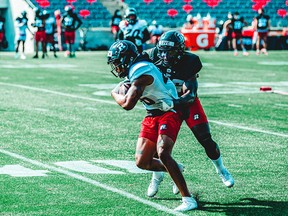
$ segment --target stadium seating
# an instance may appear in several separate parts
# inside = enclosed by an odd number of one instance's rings
[[[155,19],[156,19],[158,23],[168,27],[178,27],[182,26],[185,21],[187,14],[182,8],[185,4],[185,0],[174,0],[168,4],[165,3],[165,0],[153,0],[151,3],[147,4],[143,0],[134,1],[136,0],[125,0],[126,4],[127,4],[131,7],[134,7],[138,12],[140,18],[147,20],[145,21],[150,22]],[[218,5],[213,8],[207,5],[207,0],[194,0],[189,3],[194,9],[189,13],[196,17],[199,12],[203,18],[209,13],[213,17],[215,17],[218,21],[222,20],[225,21],[227,17],[228,12],[234,12],[238,11],[244,18],[249,25],[250,25],[253,19],[258,13],[252,9],[253,4],[256,4],[251,0],[240,0],[236,1],[226,0],[219,0]],[[283,0],[267,0],[267,3],[265,7],[266,14],[268,14],[271,18],[271,25],[275,27],[280,26],[278,27],[288,26],[288,22],[287,18],[282,18],[277,14],[277,10],[281,8],[286,9],[288,12],[288,7]],[[167,10],[172,8],[178,10],[178,15],[174,18],[167,16]]]
[[[165,3],[166,0],[154,0],[147,4],[146,5],[145,0],[124,0],[128,7],[134,7],[138,12],[139,17],[146,20],[149,23],[154,20],[166,27],[181,27],[185,21],[187,14],[183,9],[183,5],[187,4],[185,0],[171,0],[169,4]],[[226,20],[228,12],[234,12],[238,11],[250,26],[254,16],[258,14],[252,7],[256,0],[239,0],[235,1],[227,0],[218,0],[218,5],[213,8],[207,5],[207,0],[194,0],[189,3],[194,9],[189,13],[195,16],[199,13],[204,18],[208,13],[213,17],[215,17],[217,21]],[[84,24],[96,27],[109,27],[109,22],[112,15],[109,12],[102,4],[100,1],[95,1],[90,4],[88,0],[46,0],[51,4],[46,8],[49,10],[55,10],[60,9],[62,13],[66,4],[67,5],[69,1],[73,2],[76,12],[78,12],[83,9],[89,10],[91,14],[85,19]],[[271,25],[274,27],[279,27],[288,26],[288,18],[282,18],[277,14],[277,10],[282,8],[288,11],[288,7],[284,0],[266,0],[266,4],[265,8],[266,12],[271,18]],[[168,16],[167,11],[172,8],[177,10],[178,14],[173,18]],[[35,5],[41,7],[38,2],[42,2],[39,0],[31,0]]]
[[[109,27],[109,23],[111,18],[111,15],[107,9],[103,6],[101,2],[97,1],[94,2],[90,4],[88,1],[84,0],[74,0],[73,5],[77,14],[81,10],[86,9],[90,11],[90,15],[85,18],[86,19],[83,18],[84,23],[85,27],[89,25],[93,27]],[[69,0],[68,1],[64,0],[47,0],[50,4],[49,6],[45,7],[41,6],[41,1],[37,0],[31,0],[32,3],[37,7],[45,9],[51,11],[60,10],[62,14],[64,11],[64,7],[69,4]]]

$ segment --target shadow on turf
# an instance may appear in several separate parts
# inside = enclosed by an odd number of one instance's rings
[[[211,212],[215,213],[219,212],[224,213],[229,216],[235,216],[239,215],[244,216],[249,216],[253,215],[258,216],[279,216],[288,215],[288,202],[282,201],[256,200],[258,199],[250,198],[243,198],[245,199],[240,199],[240,201],[239,202],[229,203],[223,204],[215,202],[199,202],[199,206],[198,211]]]

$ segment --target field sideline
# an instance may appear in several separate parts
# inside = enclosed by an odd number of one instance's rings
[[[63,53],[59,53],[58,60],[51,56],[47,59],[32,59],[32,55],[28,55],[26,60],[14,60],[14,53],[0,52],[0,112],[1,116],[0,167],[0,215],[150,215],[272,215],[288,215],[287,177],[288,109],[288,51],[270,51],[268,56],[257,56],[252,51],[248,57],[240,56],[234,57],[232,52],[197,51],[204,65],[199,75],[199,97],[210,121],[212,135],[219,144],[225,164],[229,169],[235,178],[235,186],[229,189],[224,186],[202,148],[183,123],[173,154],[175,159],[185,165],[184,176],[191,192],[199,201],[199,209],[181,214],[172,210],[180,204],[181,197],[173,195],[170,177],[166,176],[156,197],[150,200],[145,194],[151,178],[151,173],[136,168],[134,164],[134,152],[141,121],[145,114],[141,104],[129,112],[123,110],[111,99],[110,90],[120,81],[112,75],[106,61],[106,51],[98,52],[78,52],[75,59],[64,58]],[[273,92],[259,92],[260,86],[271,86]]]

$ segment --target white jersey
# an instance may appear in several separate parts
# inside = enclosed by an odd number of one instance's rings
[[[140,99],[144,106],[146,110],[153,110],[158,109],[165,112],[170,110],[173,111],[173,99],[177,99],[178,97],[176,89],[173,83],[170,79],[165,78],[161,72],[157,68],[153,63],[146,61],[142,61],[132,65],[129,71],[128,77],[131,83],[132,83],[142,75],[151,75],[154,79],[153,83],[148,86],[146,86],[144,91]]]
[[[144,20],[137,20],[137,21],[134,25],[130,24],[125,20],[122,20],[119,25],[120,30],[122,31],[124,35],[124,39],[130,38],[134,38],[136,47],[137,46],[141,46],[143,43],[142,43],[144,36],[143,32],[147,27],[147,22]]]
[[[26,31],[28,27],[28,19],[26,18],[22,18],[18,17],[15,22],[16,30],[16,41],[25,41],[26,39]]]

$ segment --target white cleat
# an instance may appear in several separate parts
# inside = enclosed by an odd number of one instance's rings
[[[229,188],[233,187],[234,183],[234,180],[232,176],[227,169],[224,169],[222,172],[218,173],[224,184],[226,186]]]
[[[175,211],[182,212],[192,210],[198,208],[198,205],[196,200],[192,197],[185,197],[185,200],[183,196],[182,200],[182,204],[173,210]]]
[[[164,177],[164,172],[153,172],[152,179],[149,185],[147,192],[147,196],[149,197],[153,197],[157,194],[160,183],[163,181]],[[155,177],[158,176],[158,178]]]
[[[20,58],[23,60],[27,59],[26,58],[26,57],[23,53]]]
[[[173,194],[177,195],[177,193],[178,195],[180,191],[179,190],[176,184],[172,181],[173,186],[172,187]],[[185,168],[183,164],[179,163],[178,162],[178,166],[181,172],[183,173],[184,172],[184,168]]]

